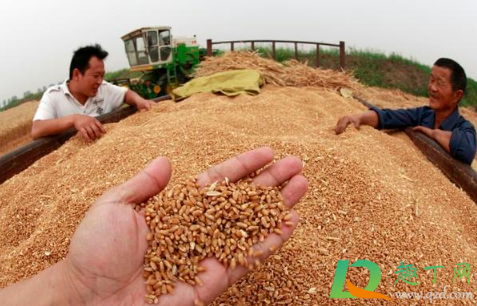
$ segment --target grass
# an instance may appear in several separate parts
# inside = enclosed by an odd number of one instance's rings
[[[477,111],[477,83],[475,80],[468,78],[467,81],[467,87],[466,94],[462,102],[464,104],[462,105],[466,105],[473,106]]]
[[[0,108],[0,112],[20,105],[26,102],[30,101],[35,100],[39,101],[41,98],[43,94],[43,91],[28,95],[25,97],[21,99],[17,99],[12,101],[6,105]]]
[[[141,72],[130,72],[130,69],[128,68],[123,68],[125,69],[117,70],[118,71],[107,72],[104,77],[104,78],[106,81],[110,81],[116,79],[120,79],[133,78],[137,77],[141,75]]]

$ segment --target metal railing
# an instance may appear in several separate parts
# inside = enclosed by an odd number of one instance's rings
[[[341,40],[339,44],[335,44],[316,42],[299,41],[279,40],[251,40],[221,41],[215,42],[211,39],[207,39],[207,56],[213,56],[212,46],[220,44],[230,44],[230,50],[234,52],[235,44],[244,43],[251,43],[251,49],[255,51],[255,43],[272,43],[272,58],[276,61],[276,43],[287,43],[294,44],[295,58],[298,61],[298,44],[307,44],[316,46],[316,67],[320,67],[320,46],[339,47],[339,54],[340,68],[344,70],[345,68],[345,42]]]

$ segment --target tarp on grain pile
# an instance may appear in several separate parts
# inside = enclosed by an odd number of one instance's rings
[[[130,178],[158,155],[169,156],[174,170],[171,184],[202,171],[208,167],[247,150],[266,145],[274,148],[277,159],[290,155],[299,156],[304,162],[304,174],[310,182],[309,191],[296,208],[301,218],[299,226],[289,242],[257,271],[252,272],[219,298],[214,305],[279,305],[283,303],[294,305],[327,305],[336,303],[329,296],[338,260],[366,259],[375,262],[382,271],[381,283],[376,291],[393,297],[396,291],[421,292],[442,291],[445,285],[447,292],[475,292],[475,280],[453,282],[454,267],[459,263],[469,263],[472,271],[477,265],[477,207],[466,194],[457,188],[434,166],[429,162],[403,133],[387,134],[366,126],[359,131],[351,127],[342,135],[336,136],[333,129],[339,116],[366,110],[358,101],[343,98],[336,91],[317,87],[294,88],[265,85],[258,96],[242,95],[233,99],[206,93],[195,95],[178,104],[170,101],[159,104],[149,112],[138,113],[116,124],[106,125],[107,135],[92,144],[86,144],[77,135],[63,146],[0,186],[0,285],[4,286],[32,275],[65,257],[72,234],[91,203],[106,190]],[[402,261],[417,268],[419,286],[410,286],[398,280],[395,273]],[[367,286],[369,275],[365,268],[349,268],[347,278],[360,289]],[[382,301],[367,299],[346,301],[380,306]],[[436,285],[433,287],[433,270],[423,271],[427,266],[438,266]],[[428,304],[427,300],[411,300],[418,305]],[[456,306],[470,300],[451,300]]]
[[[188,82],[182,86],[173,90],[172,95],[175,101],[179,101],[184,99],[197,93],[205,93],[209,92],[214,93],[221,93],[230,96],[236,96],[242,94],[256,95],[260,93],[260,88],[264,83],[264,79],[259,71],[246,69],[244,70],[237,70],[221,72],[208,76],[196,78]]]

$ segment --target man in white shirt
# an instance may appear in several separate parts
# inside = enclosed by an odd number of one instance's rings
[[[141,110],[150,110],[155,102],[146,100],[131,90],[114,85],[103,80],[105,72],[104,61],[108,54],[101,46],[97,45],[82,47],[75,51],[70,65],[69,78],[63,84],[50,87],[44,94],[34,117],[31,134],[34,139],[60,133],[74,127],[83,137],[88,142],[93,141],[106,132],[103,126],[95,117],[118,108],[124,102]]]

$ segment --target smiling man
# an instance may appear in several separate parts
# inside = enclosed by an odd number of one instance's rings
[[[91,141],[100,137],[105,133],[105,129],[95,117],[120,107],[123,102],[141,109],[149,110],[155,103],[144,99],[134,92],[125,88],[113,85],[103,80],[105,72],[104,60],[109,54],[101,46],[97,45],[82,47],[75,51],[70,65],[69,78],[63,84],[50,87],[44,94],[34,117],[31,134],[34,139],[60,133],[72,127],[76,128],[86,141]]]
[[[459,114],[458,105],[465,93],[467,79],[464,69],[455,61],[445,58],[440,58],[434,64],[428,86],[429,100],[429,106],[415,108],[394,110],[372,107],[369,111],[351,116],[345,116],[339,119],[336,128],[336,134],[341,134],[349,124],[353,123],[358,130],[361,125],[368,125],[380,129],[391,129],[411,127],[416,131],[421,132],[433,139],[455,158],[467,164],[471,165],[476,153],[476,132],[473,125]]]

